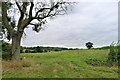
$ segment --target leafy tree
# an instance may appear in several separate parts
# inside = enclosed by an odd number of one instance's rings
[[[12,40],[12,49],[11,54],[12,56],[12,60],[20,60],[20,47],[21,39],[22,37],[25,32],[24,33],[25,28],[27,28],[32,26],[32,28],[34,31],[39,32],[43,27],[43,25],[47,22],[48,18],[53,17],[55,17],[57,15],[61,15],[65,14],[67,9],[67,4],[68,6],[69,2],[65,2],[62,0],[48,0],[50,1],[41,0],[40,2],[36,2],[31,0],[28,2],[23,2],[23,0],[17,0],[10,2],[11,1],[6,2],[2,2],[2,20],[3,24],[2,28],[5,35],[6,34],[8,40]],[[16,15],[19,17],[15,18],[15,16]]]
[[[37,46],[35,49],[36,52],[42,52],[44,51],[40,48],[42,47]]]
[[[90,49],[93,47],[93,43],[89,42],[87,42],[86,45],[87,48]]]

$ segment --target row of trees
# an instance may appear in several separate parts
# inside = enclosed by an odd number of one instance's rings
[[[36,47],[22,47],[21,50],[22,53],[39,53],[46,52],[57,51],[70,50],[68,48],[56,47],[46,47],[38,46]]]

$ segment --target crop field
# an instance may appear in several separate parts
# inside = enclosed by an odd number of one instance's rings
[[[94,49],[90,49],[92,50],[71,50],[55,52],[39,53],[25,53],[21,54],[21,56],[22,60],[18,62],[16,61],[2,61],[3,71],[2,77],[5,78],[118,78],[118,67],[115,65],[111,66],[111,65],[106,63],[106,60],[108,56],[109,51],[108,49],[102,50]]]

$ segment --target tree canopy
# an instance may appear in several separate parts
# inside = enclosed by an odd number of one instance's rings
[[[87,42],[86,45],[87,48],[89,49],[93,47],[93,43],[91,42]]]

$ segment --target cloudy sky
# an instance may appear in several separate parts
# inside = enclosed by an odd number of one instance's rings
[[[94,43],[94,47],[99,47],[109,45],[113,41],[117,41],[118,39],[118,2],[117,0],[113,2],[113,0],[92,0],[75,0],[80,2],[72,7],[72,11],[71,11],[66,15],[59,16],[54,19],[48,21],[47,25],[46,23],[46,28],[38,33],[34,32],[31,28],[29,28],[25,30],[27,35],[22,39],[22,45],[25,46],[38,46],[36,45],[43,46],[58,46],[80,48],[85,48],[85,43],[89,41]]]

